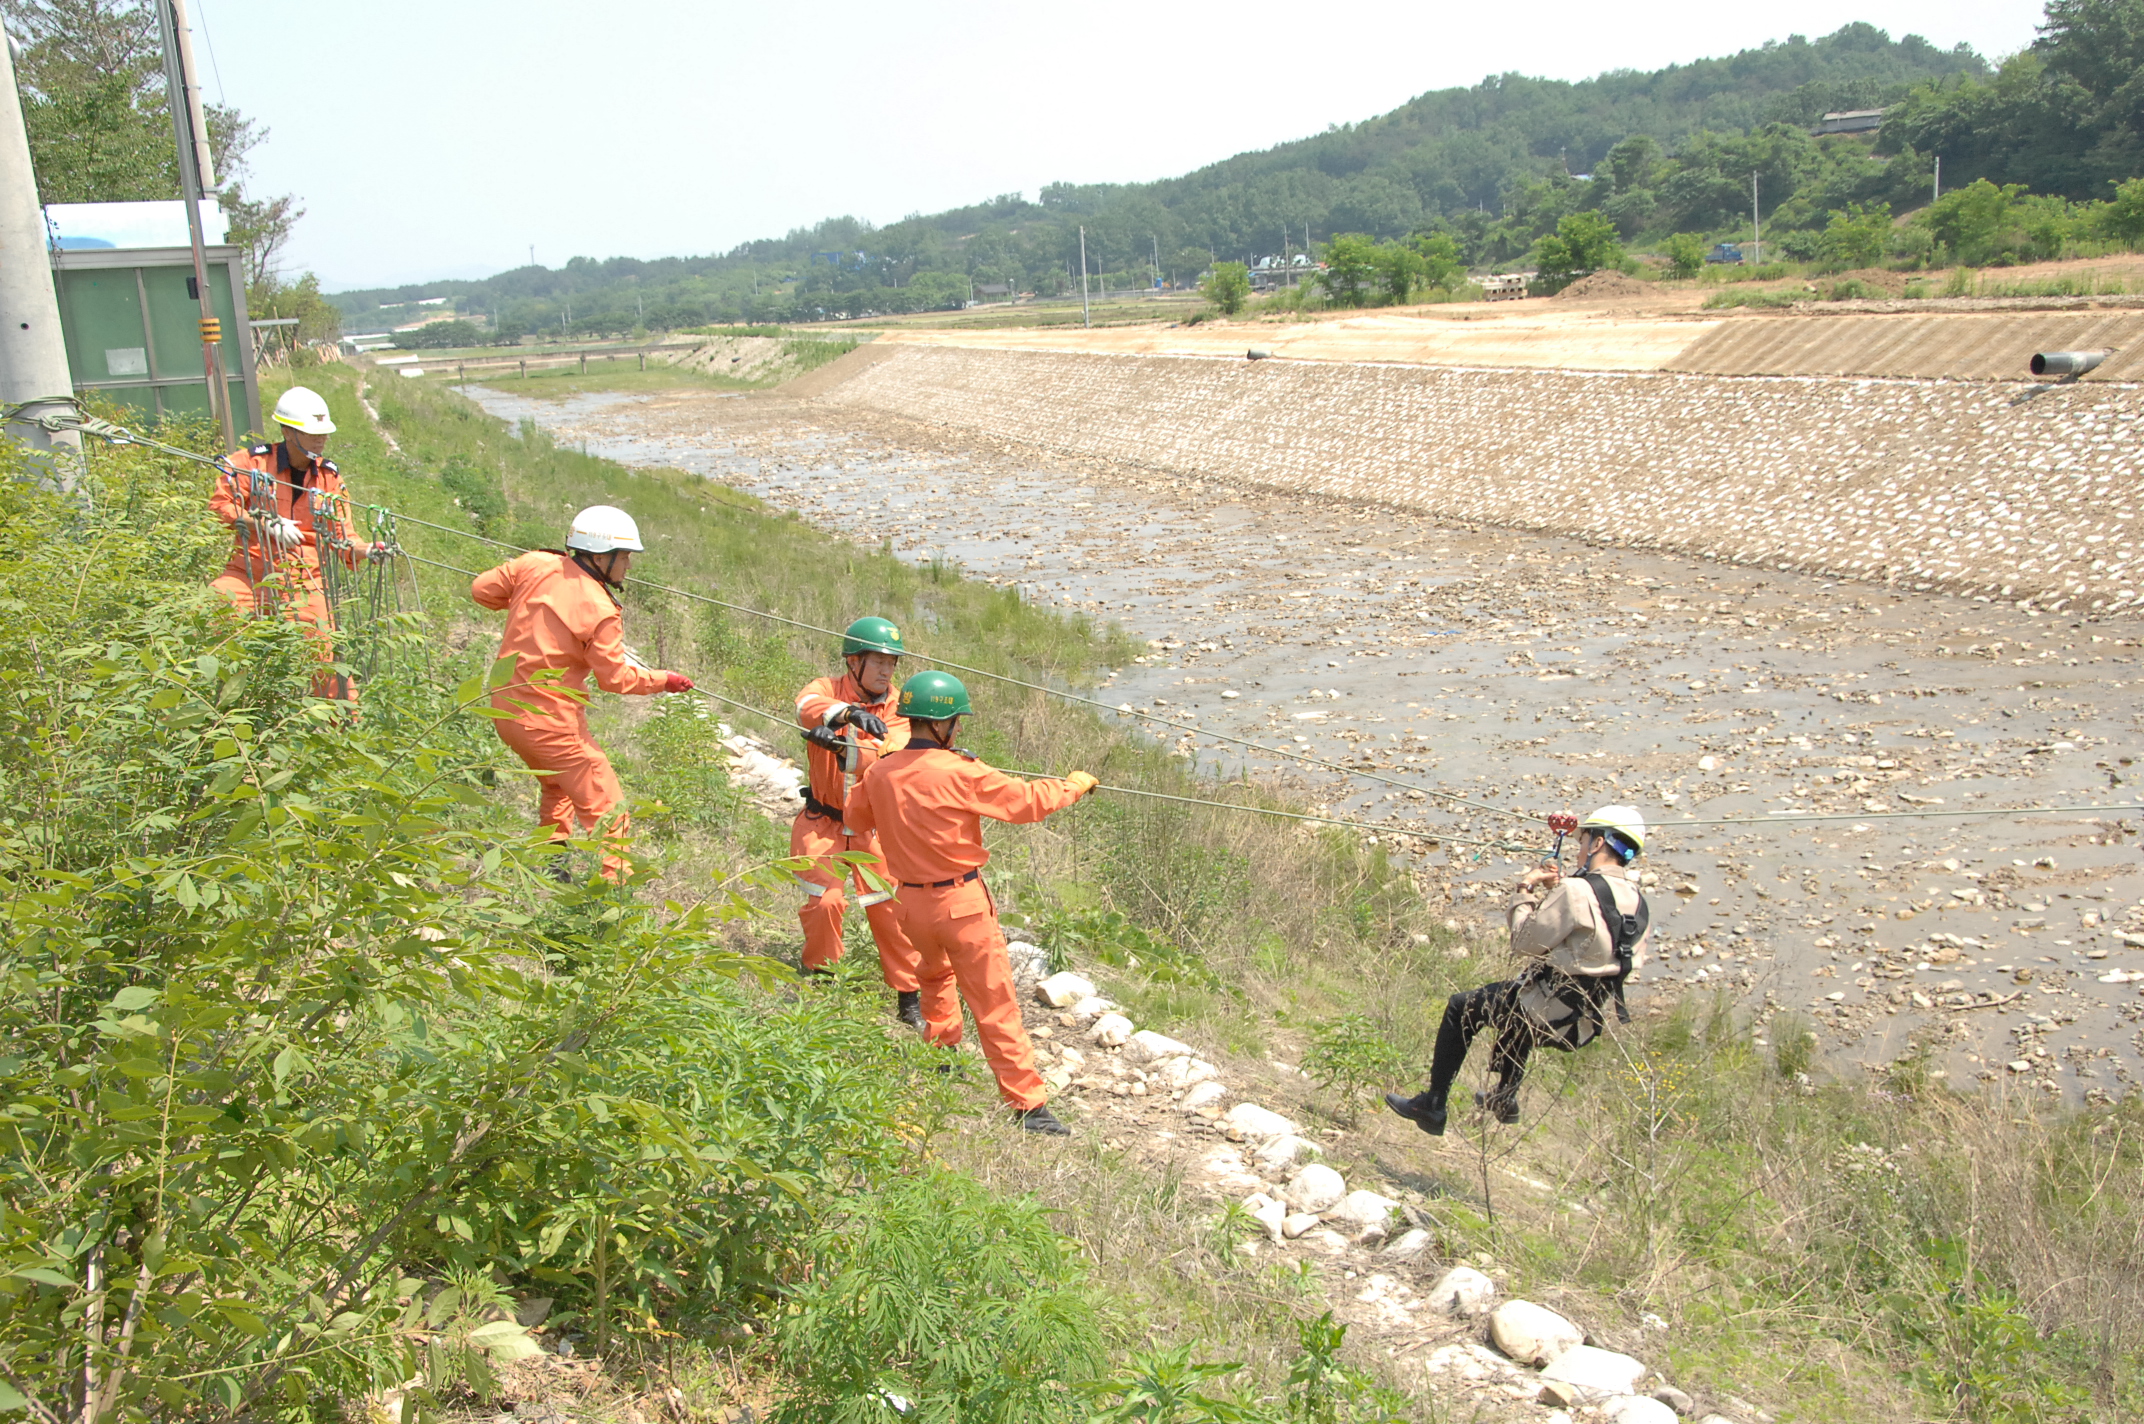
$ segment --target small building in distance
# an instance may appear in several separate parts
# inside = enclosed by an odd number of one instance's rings
[[[1820,135],[1861,133],[1874,132],[1880,128],[1885,110],[1881,109],[1860,110],[1827,112],[1823,115],[1815,132]]]

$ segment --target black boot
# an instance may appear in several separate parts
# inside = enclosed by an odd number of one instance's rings
[[[1518,1123],[1520,1115],[1516,1089],[1499,1087],[1487,1092],[1476,1091],[1475,1105],[1488,1111],[1498,1123],[1509,1125]]]
[[[546,875],[556,882],[565,885],[571,885],[573,881],[569,860],[566,853],[561,852],[556,855],[551,865],[546,868]]]
[[[895,1017],[902,1023],[918,1030],[924,1029],[925,1023],[920,1008],[920,991],[898,991]]]
[[[1023,1131],[1044,1135],[1063,1137],[1071,1136],[1070,1129],[1054,1116],[1047,1104],[1015,1112],[1015,1120]]]
[[[1384,1095],[1385,1104],[1398,1115],[1414,1123],[1424,1131],[1432,1135],[1444,1135],[1448,1111],[1444,1103],[1434,1099],[1426,1092],[1407,1099],[1391,1092]]]

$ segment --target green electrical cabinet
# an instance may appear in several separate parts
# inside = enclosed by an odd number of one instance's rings
[[[75,391],[95,391],[152,417],[164,415],[206,417],[209,413],[192,258],[188,248],[59,248],[50,254]],[[247,318],[239,247],[219,245],[206,248],[211,296],[222,325],[221,355],[236,426],[257,432],[262,426],[251,329]]]

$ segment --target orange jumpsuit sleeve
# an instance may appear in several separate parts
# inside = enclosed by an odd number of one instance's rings
[[[1079,797],[1066,782],[1052,779],[1027,780],[1015,778],[978,762],[968,764],[969,773],[967,789],[973,809],[982,815],[1013,824],[1032,824],[1077,801]]]
[[[513,563],[507,563],[495,567],[477,576],[471,584],[471,599],[482,607],[493,610],[505,610],[509,605],[513,591]]]
[[[810,730],[821,726],[836,707],[849,704],[838,696],[834,679],[822,677],[813,680],[800,690],[796,700],[798,722],[803,729]]]
[[[605,692],[633,695],[661,692],[667,684],[665,671],[646,668],[630,657],[625,648],[622,636],[622,616],[614,610],[599,619],[584,642],[584,654],[597,686]]]

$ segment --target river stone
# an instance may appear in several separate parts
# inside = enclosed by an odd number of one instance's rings
[[[1660,1401],[1646,1396],[1630,1395],[1614,1399],[1603,1407],[1604,1418],[1611,1424],[1678,1424],[1678,1416],[1674,1410]]]
[[[1560,1314],[1529,1301],[1513,1299],[1496,1308],[1490,1315],[1489,1327],[1491,1340],[1505,1355],[1524,1364],[1546,1366],[1583,1342],[1584,1332]]]
[[[1288,1168],[1321,1155],[1316,1145],[1299,1136],[1288,1134],[1271,1139],[1253,1154],[1258,1167],[1268,1175],[1277,1178],[1283,1176]]]
[[[1247,1138],[1263,1140],[1281,1136],[1299,1134],[1296,1124],[1278,1114],[1252,1103],[1239,1103],[1226,1114],[1223,1120],[1227,1125],[1243,1132]]]
[[[1321,1213],[1327,1212],[1347,1196],[1347,1188],[1340,1173],[1323,1164],[1313,1163],[1303,1167],[1288,1184],[1286,1197],[1298,1211]]]
[[[1423,1228],[1414,1228],[1407,1231],[1385,1248],[1384,1256],[1399,1261],[1414,1261],[1427,1253],[1434,1241],[1433,1234]]]
[[[1392,1212],[1398,1209],[1399,1203],[1378,1193],[1367,1190],[1355,1190],[1347,1194],[1328,1214],[1332,1219],[1362,1228],[1386,1226]]]
[[[1251,1211],[1251,1215],[1266,1231],[1271,1240],[1278,1242],[1283,1239],[1283,1225],[1288,1214],[1285,1204],[1262,1196],[1257,1199],[1263,1203]]]
[[[1287,1239],[1296,1239],[1319,1225],[1321,1218],[1315,1212],[1297,1212],[1289,1215],[1283,1220],[1282,1233]]]
[[[1647,1366],[1630,1356],[1581,1344],[1575,1344],[1549,1361],[1543,1376],[1576,1385],[1586,1396],[1597,1399],[1632,1394],[1638,1381],[1647,1373]]]
[[[1694,1400],[1687,1393],[1671,1385],[1663,1385],[1650,1391],[1650,1397],[1668,1407],[1678,1416],[1687,1416],[1694,1410]]]
[[[1156,1062],[1173,1057],[1192,1057],[1195,1051],[1188,1045],[1151,1030],[1144,1030],[1133,1034],[1125,1045],[1124,1057],[1129,1061],[1140,1064]]]
[[[1075,1002],[1067,1011],[1079,1024],[1083,1026],[1118,1008],[1114,1002],[1098,995],[1091,995]]]
[[[1438,1279],[1428,1293],[1431,1303],[1437,1308],[1452,1316],[1469,1317],[1480,1314],[1489,1308],[1497,1293],[1496,1284],[1485,1274],[1469,1266],[1455,1266]]]
[[[1044,1003],[1053,1008],[1064,1009],[1095,995],[1096,989],[1092,982],[1075,973],[1064,971],[1042,980],[1036,985],[1036,991]]]
[[[1213,1080],[1208,1080],[1189,1087],[1181,1103],[1182,1109],[1188,1113],[1196,1113],[1201,1109],[1217,1103],[1228,1095],[1228,1090],[1224,1084]]]
[[[1089,1038],[1098,1045],[1105,1047],[1115,1047],[1124,1044],[1132,1034],[1133,1026],[1129,1020],[1119,1014],[1109,1012],[1098,1019],[1089,1031]]]
[[[1158,1076],[1171,1089],[1181,1089],[1216,1078],[1219,1071],[1211,1064],[1193,1057],[1175,1056],[1150,1065],[1150,1072]]]

